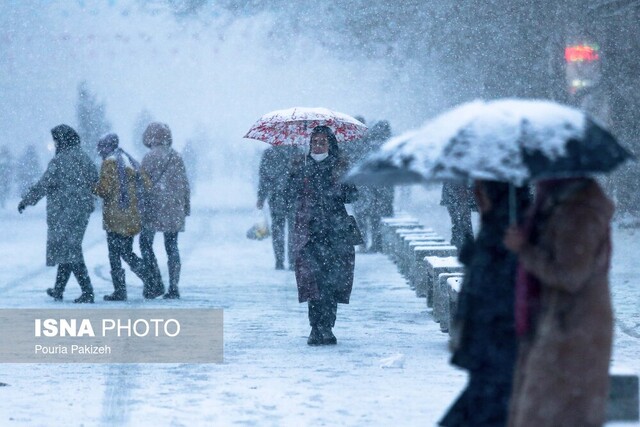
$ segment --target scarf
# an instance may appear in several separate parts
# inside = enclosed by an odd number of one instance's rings
[[[140,172],[140,164],[127,153],[118,146],[111,154],[115,159],[117,167],[119,187],[120,192],[118,199],[119,206],[121,210],[127,210],[130,204],[127,180],[125,156],[135,173],[136,185],[136,192],[138,208],[140,208],[143,195],[143,187],[142,178]]]

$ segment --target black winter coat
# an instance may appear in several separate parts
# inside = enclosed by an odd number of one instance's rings
[[[347,235],[345,229],[348,223],[348,215],[344,203],[350,203],[357,198],[357,192],[354,186],[343,184],[340,180],[346,168],[346,164],[331,155],[322,162],[317,162],[308,155],[304,161],[299,161],[292,171],[290,180],[296,213],[294,231],[294,249],[296,278],[300,302],[320,299],[320,289],[332,288],[337,302],[348,304],[352,288],[355,259],[355,252],[353,246],[346,242]]]
[[[515,255],[504,247],[502,240],[508,221],[508,217],[491,213],[483,216],[480,230],[475,242],[468,241],[461,251],[460,261],[465,265],[465,275],[459,299],[456,321],[462,326],[460,344],[452,357],[452,363],[469,371],[485,373],[498,381],[502,379],[511,381],[517,353],[517,342],[515,330],[514,307],[514,295],[517,260]]]

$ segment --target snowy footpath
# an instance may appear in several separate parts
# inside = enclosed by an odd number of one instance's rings
[[[99,212],[93,214],[85,240],[85,255],[97,296],[94,308],[224,308],[224,364],[0,364],[0,403],[0,426],[81,426],[104,425],[123,426],[222,426],[245,425],[268,426],[433,426],[465,384],[466,374],[448,365],[447,337],[432,320],[424,299],[417,299],[391,262],[380,254],[357,254],[354,290],[351,305],[339,305],[336,329],[338,346],[310,347],[305,344],[309,331],[305,304],[298,304],[294,277],[291,271],[275,271],[270,239],[260,242],[246,240],[244,233],[255,217],[248,211],[219,211],[199,209],[188,220],[187,231],[179,236],[182,258],[181,301],[143,300],[141,282],[127,271],[130,300],[126,303],[105,303],[101,296],[111,292],[106,243]],[[43,291],[54,282],[55,270],[44,266],[45,228],[44,203],[19,215],[11,209],[0,210],[0,308],[78,308],[71,301],[80,292],[72,277],[63,303],[55,303]],[[614,364],[640,373],[640,324],[639,295],[640,263],[636,258],[640,252],[639,230],[616,228],[612,285],[617,319]],[[447,237],[447,225],[442,208],[434,205],[438,213],[423,220]],[[166,259],[163,255],[162,238],[158,236],[155,243],[166,279]]]

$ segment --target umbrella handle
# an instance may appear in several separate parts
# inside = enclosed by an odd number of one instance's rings
[[[517,208],[516,193],[516,189],[513,184],[509,183],[509,221],[510,225],[517,225]]]

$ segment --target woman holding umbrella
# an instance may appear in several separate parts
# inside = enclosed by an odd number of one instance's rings
[[[339,150],[334,132],[328,126],[318,126],[313,129],[310,139],[310,153],[297,160],[292,170],[290,183],[295,207],[294,246],[295,272],[298,290],[299,302],[308,302],[308,313],[311,330],[307,343],[311,345],[327,345],[336,344],[337,340],[332,331],[335,323],[338,303],[348,304],[352,288],[355,259],[354,245],[358,244],[353,218],[348,215],[344,205],[355,200],[357,192],[353,186],[341,183],[341,179],[347,168],[347,162]]]
[[[520,269],[516,286],[516,329],[521,338],[520,352],[515,375],[508,426],[601,426],[604,422],[608,390],[608,368],[612,345],[613,321],[608,280],[608,275],[611,256],[610,224],[614,210],[613,204],[594,180],[589,178],[543,180],[537,184],[536,200],[524,231],[512,226],[504,237],[505,246],[519,255]]]
[[[480,228],[475,241],[469,240],[463,245],[459,258],[465,266],[465,275],[458,302],[458,309],[455,315],[457,337],[451,363],[470,372],[468,384],[440,422],[439,426],[502,426],[506,424],[514,369],[517,353],[517,342],[514,315],[514,286],[516,274],[517,258],[503,245],[502,238],[510,220],[509,184],[495,181],[476,180],[474,186],[475,201],[480,213]],[[529,188],[525,186],[515,189],[517,213],[525,212],[530,200]]]

